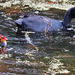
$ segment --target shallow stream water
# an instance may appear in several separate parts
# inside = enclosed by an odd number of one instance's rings
[[[75,19],[72,20],[71,24],[71,28],[64,29],[60,30],[57,32],[48,32],[45,37],[45,34],[43,33],[37,33],[31,34],[33,33],[28,34],[30,39],[32,42],[39,50],[37,51],[34,46],[28,43],[24,36],[24,34],[22,37],[20,33],[19,36],[17,36],[16,31],[16,24],[12,21],[14,20],[9,19],[6,17],[1,16],[0,19],[0,34],[1,34],[7,37],[8,41],[7,39],[8,46],[7,44],[7,52],[4,54],[0,54],[0,75],[75,75]],[[61,10],[58,11],[60,11],[59,15],[57,12],[56,14],[52,12],[51,13],[47,12],[41,12],[41,15],[51,16],[49,17],[57,19],[62,20]],[[63,12],[62,14],[64,14]]]

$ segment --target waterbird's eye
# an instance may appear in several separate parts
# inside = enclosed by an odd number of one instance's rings
[[[4,39],[3,35],[1,38]]]

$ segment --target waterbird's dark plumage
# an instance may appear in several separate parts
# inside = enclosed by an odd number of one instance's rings
[[[59,29],[64,26],[64,27],[68,27],[72,19],[75,18],[75,7],[70,8],[65,14],[64,17],[63,22],[61,22],[58,20],[52,19],[45,16],[33,15],[27,15],[17,20],[15,20],[15,22],[17,25],[19,29],[25,30],[29,30],[37,32],[41,32],[46,31],[44,32],[51,31],[55,31]]]

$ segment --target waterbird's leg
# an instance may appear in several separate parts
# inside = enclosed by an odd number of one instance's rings
[[[6,51],[6,47],[4,46],[5,47],[1,47],[1,52],[0,50],[1,53],[5,53]]]

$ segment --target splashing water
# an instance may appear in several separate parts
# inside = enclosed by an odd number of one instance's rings
[[[35,33],[33,32],[25,32],[25,37],[28,43],[34,46],[37,51],[39,50],[32,42],[28,34],[29,33]]]

